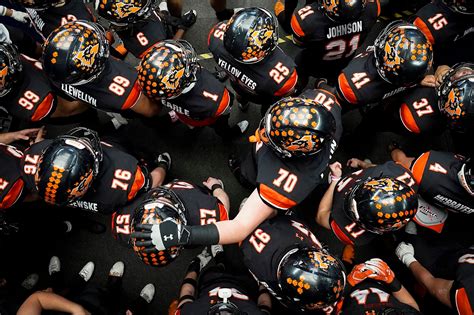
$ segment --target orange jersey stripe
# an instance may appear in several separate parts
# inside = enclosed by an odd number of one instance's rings
[[[214,116],[217,117],[219,116],[229,107],[230,103],[230,96],[229,92],[226,87],[224,90],[224,93],[221,101]]]
[[[285,96],[289,94],[294,88],[298,80],[298,76],[296,70],[294,70],[290,77],[287,80],[283,86],[283,87],[276,91],[274,95],[277,96]]]
[[[259,192],[260,196],[261,197],[266,201],[275,207],[279,209],[288,209],[294,207],[297,203],[289,198],[286,197],[277,192],[271,188],[263,184],[260,184],[259,188]]]
[[[403,103],[400,108],[399,115],[400,113],[400,118],[402,122],[406,129],[413,133],[419,134],[420,130],[407,104]]]
[[[471,315],[473,314],[473,310],[469,301],[468,295],[467,294],[465,288],[461,288],[456,291],[455,296],[456,308],[459,315]]]
[[[44,118],[50,113],[54,106],[54,97],[50,92],[39,105],[33,115],[31,119],[33,121],[38,121]]]
[[[14,205],[20,197],[22,193],[24,187],[24,183],[22,179],[18,179],[13,185],[10,189],[7,194],[0,203],[0,209],[7,209]]]
[[[227,209],[225,207],[222,203],[218,202],[218,208],[220,217],[220,221],[224,221],[229,220],[228,213]]]
[[[113,48],[118,52],[118,53],[125,57],[127,55],[128,51],[123,44],[120,44]],[[141,56],[140,57],[141,59]]]
[[[337,224],[335,221],[336,220],[331,220],[331,221],[330,225],[333,232],[340,241],[347,245],[354,245],[353,241],[347,236]]]
[[[417,17],[413,23],[415,25],[421,30],[431,43],[433,45],[435,44],[435,40],[430,30],[426,24],[421,18]]]
[[[381,12],[381,5],[379,0],[375,0],[377,5],[377,17],[379,17]]]
[[[342,93],[345,100],[352,104],[357,104],[358,102],[357,98],[354,92],[350,86],[348,81],[344,73],[341,73],[338,78],[338,83],[340,92]]]
[[[135,177],[132,186],[128,195],[128,199],[129,201],[133,199],[142,188],[145,182],[145,177],[140,167],[141,166],[137,166],[137,169],[135,173]]]
[[[422,179],[427,162],[429,158],[430,152],[425,152],[420,156],[416,159],[411,168],[411,171],[416,182],[419,185]]]
[[[135,82],[133,87],[127,98],[122,106],[122,108],[123,110],[128,109],[134,106],[138,101],[141,95],[141,89],[138,83],[138,80]]]
[[[291,19],[291,20],[290,24],[293,31],[296,35],[300,37],[304,37],[305,35],[305,34],[298,21],[295,15],[293,15]]]

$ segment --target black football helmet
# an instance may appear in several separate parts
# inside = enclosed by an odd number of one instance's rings
[[[224,47],[236,60],[242,63],[249,64],[256,63],[262,60],[274,50],[278,44],[278,24],[276,18],[267,10],[263,8],[246,8],[234,14],[228,22],[224,36]]]
[[[474,64],[466,63],[461,63],[453,66],[443,78],[442,84],[437,88],[438,100],[438,104],[440,111],[447,120],[449,128],[458,132],[468,132],[474,130]]]
[[[277,274],[278,284],[283,293],[292,302],[292,308],[297,308],[305,310],[315,310],[330,306],[337,302],[343,296],[343,292],[346,282],[346,276],[344,268],[340,261],[322,249],[304,249],[296,248],[288,252],[282,259],[279,264]]]
[[[83,21],[79,20],[62,25],[51,33],[48,37],[43,46],[43,68],[51,80],[72,85],[81,85],[92,81],[99,77],[106,65],[107,60],[109,56],[109,45],[105,35],[105,31],[99,24],[87,21]]]
[[[211,298],[212,305],[209,310],[207,314],[210,315],[248,315],[248,313],[240,310],[236,304],[232,303],[229,299],[233,294],[232,289],[226,288],[218,288],[218,292],[217,300]]]
[[[59,2],[61,2],[62,1],[54,0],[12,0],[12,2],[27,8],[31,8],[37,10],[45,10],[53,6]],[[66,3],[70,1],[71,0],[67,1],[66,2]]]
[[[96,132],[86,128],[80,127],[71,130],[66,134],[58,137],[47,147],[43,151],[39,159],[35,176],[35,183],[39,194],[45,202],[60,206],[68,205],[84,196],[92,185],[94,179],[97,175],[99,171],[99,166],[103,156],[102,148],[98,136]]]
[[[474,196],[474,164],[472,160],[473,159],[467,159],[465,164],[461,167],[461,169],[458,173],[458,178],[461,184],[466,191],[472,196]]]
[[[432,66],[433,54],[432,45],[423,33],[415,25],[399,20],[391,23],[379,34],[374,43],[376,67],[379,74],[385,81],[398,86],[411,86],[421,81]]]
[[[114,25],[122,27],[132,24],[138,21],[142,20],[148,16],[153,3],[151,0],[95,0],[95,6],[96,10],[99,15],[107,20]]]
[[[280,100],[267,110],[266,114],[261,120],[259,129],[257,133],[259,137],[266,145],[270,146],[279,157],[284,158],[289,158],[307,156],[316,154],[323,149],[325,144],[335,137],[336,123],[334,118],[330,112],[322,105],[310,99],[296,98],[290,98]]]
[[[398,230],[406,225],[415,216],[418,206],[418,199],[414,190],[404,183],[396,179],[385,177],[379,178],[370,178],[355,185],[351,191],[345,198],[344,208],[346,215],[364,229],[373,233],[382,234]]]
[[[331,20],[337,22],[342,22],[354,20],[360,17],[365,9],[367,4],[367,0],[320,0],[320,11]]]
[[[167,99],[172,99],[177,97],[196,80],[196,74],[200,67],[197,61],[197,55],[190,43],[184,40],[165,40],[154,46],[142,59],[138,67],[138,81],[143,91],[149,98],[158,100],[162,98]]]
[[[20,55],[15,45],[11,44],[4,43],[0,43],[0,97],[7,95],[12,89],[15,85],[15,84],[21,80],[23,71],[23,67],[20,59]]]
[[[471,0],[442,0],[451,10],[457,13],[463,14],[466,15],[474,15],[474,2]]]
[[[159,224],[165,221],[172,220],[179,224],[186,225],[187,221],[185,214],[186,210],[184,205],[180,199],[172,190],[162,186],[154,189],[148,192],[149,198],[143,201],[136,209],[131,223],[131,231],[134,232],[137,224]],[[162,267],[167,265],[177,258],[182,250],[182,246],[178,246],[172,247],[166,250],[147,253],[144,248],[136,245],[136,241],[143,241],[143,239],[132,239],[133,250],[140,259],[146,264],[155,267]]]

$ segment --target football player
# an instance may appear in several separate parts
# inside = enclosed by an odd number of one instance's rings
[[[240,245],[244,258],[244,263],[257,281],[266,288],[275,298],[292,311],[307,311],[322,310],[329,314],[342,297],[346,282],[345,270],[341,262],[325,250],[314,235],[306,225],[285,215],[281,215],[268,220],[259,225]]]
[[[341,179],[342,171],[341,164],[337,162],[330,165],[331,173],[331,184],[321,200],[316,217],[317,223],[327,229],[332,231],[341,242],[347,245],[358,246],[368,244],[378,236],[396,231],[405,226],[416,215],[418,204],[415,181],[409,170],[393,162],[388,162],[381,165],[363,165],[365,168],[351,174]]]
[[[411,295],[395,276],[394,272],[390,268],[383,260],[375,258],[355,266],[347,277],[348,287],[348,292],[346,292],[341,312],[338,314],[345,315],[392,314],[390,313],[412,315],[421,314],[417,303]]]
[[[148,249],[142,245],[144,240],[139,238],[130,239],[130,234],[136,230],[146,226],[168,221],[197,226],[211,224],[219,221],[228,220],[229,199],[223,188],[222,181],[209,177],[203,184],[205,188],[196,185],[185,181],[176,180],[168,184],[151,190],[136,201],[112,214],[112,230],[114,237],[126,244],[131,244],[135,252],[145,264],[158,267],[167,265],[177,257],[182,247],[178,246],[165,250]]]
[[[150,48],[162,41],[169,38],[178,39],[182,38],[186,30],[194,24],[196,20],[196,10],[187,11],[181,18],[172,17],[163,13],[168,11],[159,12],[154,6],[153,2],[146,0],[134,0],[126,3],[119,0],[96,0],[95,5],[97,13],[111,23],[111,27],[119,37],[122,43],[113,48],[125,57],[128,52],[141,59]],[[170,29],[173,25],[178,29],[174,35],[174,37]]]
[[[185,40],[166,40],[155,45],[144,57],[138,67],[138,81],[144,94],[151,99],[155,100],[176,113],[179,120],[188,125],[193,127],[212,126],[220,136],[235,136],[245,132],[248,126],[248,122],[244,120],[230,128],[228,122],[233,101],[233,94],[216,77],[198,64],[195,49]]]
[[[380,12],[380,5],[379,0],[368,0],[344,1],[326,0],[313,3],[298,10],[291,19],[291,27],[293,34],[293,43],[304,48],[297,56],[295,60],[300,78],[299,86],[303,87],[307,84],[308,76],[323,77],[329,80],[330,84],[335,83],[337,76],[353,57],[356,51],[363,42],[376,22]]]
[[[431,44],[423,33],[414,25],[401,21],[393,21],[377,37],[373,46],[369,47],[367,51],[356,56],[341,73],[338,78],[337,90],[340,99],[352,105],[362,105],[379,102],[403,91],[408,87],[412,86],[422,81],[432,64],[433,53]]]
[[[34,144],[25,151],[21,166],[26,187],[38,193],[42,200],[50,204],[60,206],[67,206],[107,214],[116,211],[117,207],[122,206],[132,200],[140,193],[161,185],[170,166],[171,160],[168,154],[164,153],[157,157],[156,161],[157,167],[150,171],[135,158],[129,154],[99,140],[96,131],[80,127],[71,130],[66,134],[51,140],[44,140]]]
[[[101,110],[115,112],[121,112],[129,110],[148,117],[156,115],[160,109],[159,105],[154,103],[141,93],[137,80],[137,72],[133,67],[122,61],[109,56],[109,46],[103,28],[98,24],[85,21],[76,21],[67,23],[53,31],[48,38],[44,45],[43,58],[43,69],[57,90],[72,99],[79,100]]]
[[[280,98],[293,94],[298,78],[293,60],[278,47],[278,25],[276,20],[270,12],[262,8],[247,8],[238,12],[226,23],[222,22],[213,27],[209,34],[208,41],[208,47],[219,67],[229,75],[232,86],[238,95],[239,102],[244,109],[249,101],[262,105],[263,111]]]
[[[238,215],[232,220],[219,222],[203,226],[189,226],[177,225],[172,222],[142,229],[137,235],[149,240],[148,247],[161,249],[180,244],[231,244],[243,241],[258,225],[279,211],[286,211],[302,202],[315,188],[323,182],[324,172],[332,155],[336,149],[342,130],[340,118],[340,107],[332,94],[322,90],[309,91],[303,98],[286,98],[277,102],[267,111],[256,132],[255,141],[251,154],[255,156],[255,165],[250,166],[256,187],[243,205]],[[174,239],[169,238],[170,233]]]
[[[396,249],[396,254],[402,263],[407,266],[417,281],[424,286],[431,295],[460,315],[472,315],[474,312],[474,248],[472,247],[467,249],[453,250],[453,246],[449,246],[449,249],[440,250],[438,246],[424,242],[415,242],[415,248],[412,244],[401,242]],[[438,267],[442,266],[446,278],[442,278],[434,276],[432,271],[427,268],[425,262],[417,261],[420,259],[418,253],[427,250],[420,247],[431,247],[429,250],[430,254],[427,261],[432,266]]]
[[[13,0],[13,2],[25,7],[33,23],[35,30],[45,39],[57,28],[69,22],[80,20],[95,21],[95,18],[91,11],[82,0]]]

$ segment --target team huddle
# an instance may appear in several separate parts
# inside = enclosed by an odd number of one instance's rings
[[[0,104],[12,120],[0,136],[0,208],[4,211],[20,211],[24,202],[43,202],[51,206],[75,208],[110,216],[113,237],[124,244],[146,264],[158,268],[172,263],[186,247],[201,245],[208,247],[190,265],[173,310],[176,314],[272,314],[276,308],[285,314],[424,314],[427,295],[448,307],[453,314],[474,315],[474,238],[458,239],[456,232],[467,229],[474,213],[474,173],[472,136],[474,132],[474,63],[473,56],[474,2],[467,0],[431,0],[408,19],[391,21],[372,39],[382,9],[379,0],[315,0],[295,10],[298,1],[277,2],[273,12],[259,6],[234,10],[225,17],[216,11],[219,22],[210,28],[206,44],[217,66],[215,73],[201,66],[191,38],[184,40],[185,32],[197,21],[194,9],[176,17],[167,11],[166,4],[145,0],[95,0],[94,11],[80,0],[14,0],[16,10],[1,6],[3,14],[21,22],[27,19],[37,36],[31,38],[15,25],[0,24]],[[229,119],[233,104],[246,112],[250,103],[260,106],[261,122],[250,139],[250,150],[229,157],[228,166],[240,184],[251,191],[234,216],[230,216],[230,203],[222,180],[210,177],[201,185],[182,179],[164,181],[171,167],[171,156],[165,152],[145,157],[103,137],[128,120],[138,120],[145,124],[169,124],[171,129],[178,121],[192,128],[212,127],[224,142],[245,135],[250,124],[245,119],[231,126]],[[346,163],[352,172],[343,172],[343,165],[333,158],[339,147],[355,147],[364,139],[356,135],[388,130],[408,138],[434,139],[447,132],[451,146],[434,148],[411,158],[396,141],[387,148],[392,160],[376,165],[369,160],[351,159]],[[217,262],[226,244],[238,244],[251,278],[215,270],[205,271],[211,255]],[[290,33],[299,53],[293,59],[279,45],[279,27]],[[325,228],[344,246],[343,255],[318,241],[318,233]],[[346,131],[344,116],[359,110],[363,119],[352,135]],[[81,125],[55,137],[46,138],[43,125]],[[356,265],[354,252],[370,244],[378,255]],[[257,282],[261,289],[253,297],[243,285],[247,280]],[[401,270],[405,277],[398,279],[391,267],[397,266]],[[99,118],[98,112],[107,112],[108,121]],[[129,61],[131,57],[139,61],[135,68]],[[311,225],[303,217],[311,217]]]

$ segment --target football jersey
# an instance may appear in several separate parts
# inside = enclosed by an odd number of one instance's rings
[[[94,21],[96,20],[92,13],[82,0],[71,0],[66,2],[65,6],[57,7],[53,6],[45,10],[36,10],[29,8],[26,9],[32,20],[34,28],[42,35],[47,38],[52,31],[61,26],[67,23],[79,20]]]
[[[401,312],[396,314],[401,314],[405,311],[413,311],[414,309],[410,306],[401,302],[394,297],[386,286],[378,282],[369,280],[366,280],[352,288],[352,290],[345,295],[341,312],[340,315],[361,315],[384,314],[384,310],[392,309]]]
[[[219,221],[228,220],[228,214],[226,209],[223,204],[206,189],[200,187],[189,182],[176,180],[164,186],[170,189],[176,194],[183,204],[186,210],[185,215],[187,221],[187,225],[193,226],[198,225],[206,225]],[[116,211],[112,217],[112,232],[115,238],[128,245],[130,238],[130,222],[134,215],[136,208],[145,200],[150,198],[155,190],[151,190],[142,195],[131,203],[123,207],[114,209]]]
[[[472,315],[474,312],[474,247],[464,251],[457,261],[456,272],[456,276],[450,292],[450,296],[452,308],[456,310],[458,315]]]
[[[229,76],[233,87],[238,91],[247,95],[268,98],[268,103],[272,103],[292,90],[296,84],[298,78],[293,59],[284,53],[282,49],[278,47],[260,62],[252,64],[244,64],[236,61],[230,53],[226,51],[223,41],[226,23],[220,22],[210,30],[208,41],[208,47],[219,67],[223,69]]]
[[[291,303],[281,291],[279,286],[277,277],[279,264],[284,256],[290,251],[299,248],[309,248],[322,249],[321,244],[307,226],[297,220],[285,215],[279,215],[271,219],[265,221],[261,224],[240,244],[240,248],[243,254],[244,263],[251,273],[259,283],[265,286],[274,297],[284,304],[292,305]]]
[[[49,81],[42,69],[41,63],[24,55],[20,55],[23,68],[22,78],[12,90],[6,95],[0,99],[1,105],[6,108],[11,115],[20,119],[34,122],[39,121],[47,117],[54,112],[57,103],[57,99],[53,92]]]
[[[99,77],[91,82],[81,85],[74,86],[58,82],[53,82],[56,88],[63,94],[70,98],[82,101],[100,110],[112,112],[120,112],[132,108],[137,102],[141,95],[141,90],[137,80],[138,76],[137,72],[133,67],[126,63],[113,57],[109,57],[104,70]]]
[[[138,192],[147,188],[150,180],[146,175],[146,171],[142,170],[136,158],[103,142],[102,141],[103,159],[99,167],[99,172],[93,181],[92,185],[84,196],[80,199],[68,205],[70,207],[107,214],[114,212],[119,207],[134,199]],[[23,175],[26,185],[30,189],[35,190],[35,183],[36,165],[42,153],[54,140],[45,140],[34,144],[25,151],[21,166],[23,170]]]
[[[18,201],[22,194],[25,185],[22,176],[20,164],[21,160],[23,157],[23,153],[14,147],[0,143],[0,165],[2,166],[0,169],[0,211],[11,207]]]
[[[400,107],[399,113],[401,122],[408,131],[415,134],[440,133],[444,130],[444,120],[439,110],[438,103],[438,98],[436,94],[436,90],[434,88],[424,87],[419,87],[406,91],[402,98],[403,102]]]
[[[327,61],[351,58],[358,48],[364,41],[368,33],[376,22],[380,12],[380,5],[379,0],[369,0],[365,9],[361,16],[353,21],[341,22],[336,22],[331,20],[322,13],[318,8],[320,4],[316,2],[302,8],[294,13],[291,20],[291,26],[295,41],[311,49],[315,53],[314,58]]]
[[[330,218],[330,225],[333,232],[342,243],[349,245],[354,245],[358,246],[370,243],[378,235],[362,228],[347,215],[344,209],[345,201],[346,197],[359,182],[372,178],[386,177],[395,178],[403,182],[417,191],[417,187],[415,181],[411,172],[399,164],[391,161],[366,169],[362,169],[351,174],[339,180],[333,195],[333,203]]]
[[[413,162],[411,168],[414,178],[419,186],[419,194],[429,203],[444,209],[459,213],[470,214],[474,213],[474,196],[471,196],[462,186],[458,178],[458,173],[465,162],[464,157],[447,152],[436,151],[432,150],[424,153]]]
[[[162,100],[163,105],[175,111],[181,121],[192,126],[205,126],[213,123],[218,116],[230,110],[231,102],[231,95],[223,83],[220,81],[206,69],[200,68],[196,74],[196,81],[190,87],[185,89],[181,95],[173,99],[167,100]]]
[[[370,49],[369,51],[359,54],[343,69],[338,78],[337,89],[338,95],[340,99],[354,105],[364,105],[378,102],[404,91],[407,87],[398,87],[387,82],[378,74],[375,62],[374,52]]]
[[[164,24],[158,14],[153,9],[151,15],[146,19],[130,25],[128,29],[120,30],[116,30],[117,35],[119,36],[125,49],[137,58],[141,59],[149,49],[158,43],[169,38]]]
[[[181,308],[176,311],[175,315],[197,315],[201,314],[206,315],[212,306],[219,300],[218,296],[219,290],[224,288],[231,289],[231,295],[228,300],[237,306],[240,311],[244,314],[263,314],[268,314],[261,311],[256,304],[247,294],[245,288],[239,282],[240,279],[230,273],[213,271],[213,278],[219,279],[200,289],[197,298],[193,302],[185,303]],[[208,270],[204,276],[207,276]]]

